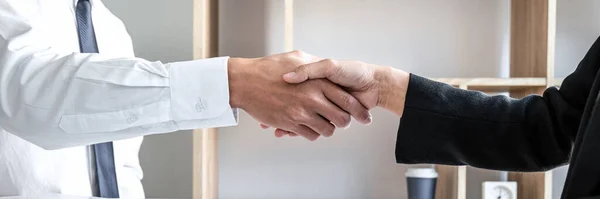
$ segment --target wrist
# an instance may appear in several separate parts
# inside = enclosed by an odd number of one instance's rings
[[[410,74],[404,71],[390,67],[382,67],[378,69],[376,77],[378,77],[379,87],[379,97],[378,106],[393,112],[399,116],[401,116],[403,112],[409,80],[410,78]]]
[[[244,84],[243,80],[244,76],[244,70],[249,63],[249,59],[241,58],[230,58],[228,61],[228,74],[229,88],[230,106],[233,108],[242,108],[243,110],[244,102],[243,94],[244,88]]]

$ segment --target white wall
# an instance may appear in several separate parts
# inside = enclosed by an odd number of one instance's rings
[[[165,62],[188,60],[192,59],[192,0],[187,0],[102,0],[112,12],[123,20],[133,40],[135,52],[138,57]],[[140,160],[144,173],[143,184],[147,197],[152,198],[160,197],[165,198],[192,198],[192,134],[188,131],[180,132],[161,135],[146,136],[140,152]]]
[[[295,0],[295,48],[321,56],[348,59],[357,59],[374,63],[389,65],[430,77],[506,76],[508,72],[508,1],[453,0],[449,1],[430,0],[422,1],[398,0]],[[374,113],[374,124],[367,127],[354,123],[350,129],[338,131],[334,137],[311,143],[301,139],[275,139],[271,131],[263,130],[247,114],[242,114],[239,126],[220,130],[220,197],[225,198],[405,198],[404,167],[395,163],[394,154],[395,141],[398,119],[393,114],[377,109]],[[225,55],[252,57],[281,52],[283,48],[283,1],[273,0],[221,0],[221,23],[220,54]],[[467,198],[480,198],[480,181],[504,179],[502,173],[470,169],[468,178],[471,189]]]
[[[572,72],[596,39],[600,33],[600,13],[596,12],[600,9],[600,1],[590,0],[580,0],[576,1],[564,0],[558,0],[557,13],[556,55],[555,65],[555,76],[560,77],[564,77]]]

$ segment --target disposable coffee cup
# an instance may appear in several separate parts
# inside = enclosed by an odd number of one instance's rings
[[[407,187],[408,199],[435,199],[435,192],[438,174],[433,168],[409,168],[405,174],[407,181]]]

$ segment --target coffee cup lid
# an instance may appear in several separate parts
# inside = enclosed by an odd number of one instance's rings
[[[432,168],[408,168],[405,174],[406,177],[415,178],[437,178],[438,176],[437,172]]]

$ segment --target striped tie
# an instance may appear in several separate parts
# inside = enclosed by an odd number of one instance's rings
[[[118,198],[119,196],[114,159],[113,142],[108,142],[106,143],[94,144],[92,147],[95,157],[94,161],[96,169],[95,176],[98,194],[97,196],[107,198]],[[98,53],[98,49],[91,15],[91,3],[87,0],[79,0],[77,4],[76,11],[77,25],[80,47],[80,51],[83,53]]]

